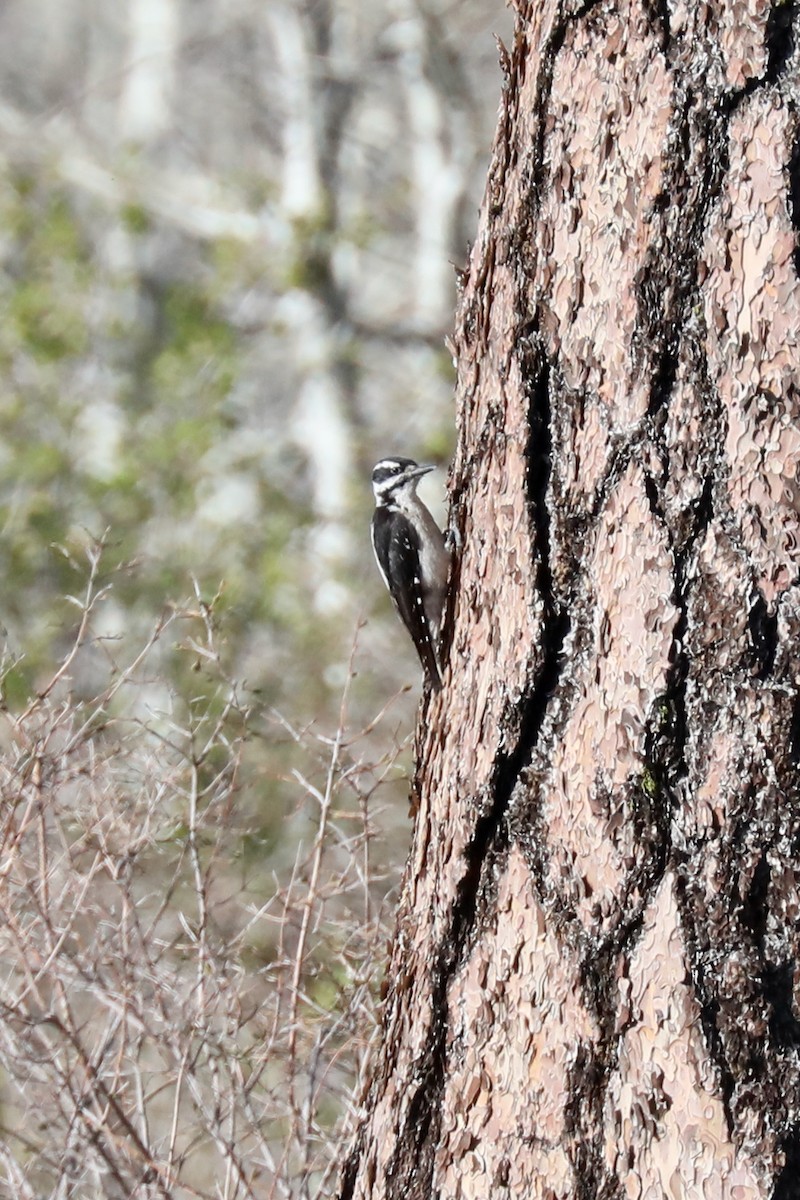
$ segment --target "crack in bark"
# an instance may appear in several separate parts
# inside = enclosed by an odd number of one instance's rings
[[[642,0],[644,11],[648,18],[658,39],[660,49],[666,58],[672,41],[671,27],[669,6],[666,0]]]
[[[756,589],[756,594],[748,614],[748,627],[757,667],[756,678],[763,682],[772,674],[779,644],[777,611],[770,613],[765,599],[760,590]]]
[[[602,1131],[602,1108],[605,1089],[604,1068],[593,1048],[585,1043],[579,1043],[573,1063],[568,1072],[567,1090],[570,1097],[564,1112],[564,1129],[568,1137],[564,1148],[571,1165],[576,1185],[575,1200],[598,1200],[601,1179],[606,1184],[605,1193],[608,1198],[608,1173],[603,1165],[604,1149],[602,1137],[587,1137],[587,1110],[592,1111],[598,1131]]]
[[[787,205],[790,218],[795,234],[800,235],[800,132],[794,143],[787,167],[788,184],[787,197]],[[793,252],[793,260],[796,274],[800,277],[800,236],[798,236],[797,244]]]
[[[512,795],[522,770],[530,758],[559,674],[561,653],[570,620],[555,604],[550,563],[549,515],[546,502],[551,456],[548,366],[537,346],[536,370],[532,373],[529,430],[527,486],[534,547],[538,554],[537,575],[543,606],[541,663],[528,696],[521,701],[522,715],[513,750],[499,754],[490,791],[492,804],[478,819],[463,857],[467,866],[460,880],[447,934],[442,938],[432,973],[431,1008],[433,1019],[423,1055],[424,1073],[416,1082],[416,1092],[410,1103],[404,1131],[387,1173],[390,1181],[387,1197],[430,1197],[431,1193],[435,1152],[441,1121],[441,1098],[446,1081],[447,993],[450,982],[467,957],[478,916],[480,898],[486,909],[496,861],[506,852],[509,840],[506,818]]]
[[[795,1015],[794,1004],[794,982],[795,962],[790,960],[766,966],[763,973],[764,997],[772,1008],[769,1019],[770,1032],[775,1045],[784,1049],[797,1050],[800,1046],[800,1022]]]
[[[784,1166],[776,1182],[772,1200],[797,1200],[797,1182],[800,1175],[800,1124],[795,1123],[790,1127],[781,1143],[781,1148],[785,1158]]]
[[[675,797],[688,773],[686,761],[686,749],[689,733],[687,690],[689,671],[689,658],[684,646],[689,623],[689,592],[693,582],[692,562],[694,549],[711,523],[714,514],[713,481],[720,467],[712,462],[706,474],[703,493],[697,507],[692,531],[684,545],[675,555],[675,601],[679,615],[673,639],[676,653],[665,696],[674,713],[674,722],[669,742],[670,766],[663,783],[666,796]],[[693,905],[686,892],[686,877],[680,866],[686,855],[679,861],[673,849],[669,859],[678,870],[676,876],[676,896],[686,940],[686,950],[691,966],[691,974],[708,1052],[719,1073],[720,1097],[731,1137],[736,1127],[731,1106],[736,1080],[727,1060],[723,1038],[718,1026],[719,1003],[709,992],[705,980],[705,969]],[[722,458],[723,440],[719,438],[716,458]]]
[[[762,856],[754,870],[749,889],[742,905],[741,916],[742,921],[750,930],[757,941],[763,942],[767,927],[768,903],[768,895],[771,876],[771,870],[766,856]]]
[[[654,201],[652,211],[661,221],[661,234],[653,238],[635,284],[639,308],[639,318],[634,336],[634,353],[651,374],[648,414],[652,417],[668,405],[675,384],[679,363],[679,353],[689,312],[700,288],[697,270],[702,243],[709,212],[720,196],[728,169],[728,119],[711,110],[697,111],[694,90],[679,80],[676,90],[681,92],[665,153],[669,166],[660,195]],[[705,146],[699,172],[686,172],[692,143]],[[691,204],[698,173],[702,177],[698,188],[699,202]]]
[[[551,97],[556,60],[571,27],[579,23],[595,9],[600,6],[601,0],[582,0],[573,12],[565,11],[568,6],[563,4],[559,20],[555,21],[550,34],[543,47],[540,70],[533,110],[539,118],[533,145],[531,184],[528,208],[530,212],[538,212],[538,197],[543,191],[545,165],[545,141],[548,130],[545,115]]]
[[[676,877],[676,900],[686,938],[686,946],[691,965],[691,978],[694,995],[697,1001],[700,1019],[707,1051],[718,1072],[719,1094],[726,1121],[728,1136],[733,1140],[736,1126],[732,1110],[732,1103],[736,1082],[734,1075],[728,1064],[722,1035],[717,1020],[721,1005],[706,983],[706,968],[704,963],[697,929],[694,920],[693,903],[687,892],[687,880],[682,873]]]
[[[493,876],[492,863],[507,845],[503,824],[507,802],[502,795],[496,798],[489,810],[478,818],[472,837],[464,852],[466,869],[459,882],[448,931],[441,940],[431,972],[431,1024],[425,1048],[418,1061],[424,1065],[414,1081],[415,1091],[408,1108],[408,1116],[398,1137],[396,1150],[387,1167],[387,1200],[428,1200],[436,1194],[432,1191],[435,1153],[441,1126],[441,1101],[446,1081],[447,993],[451,981],[465,960],[477,917],[482,880]]]
[[[551,477],[552,444],[550,398],[550,369],[535,329],[529,333],[528,375],[529,403],[526,489],[533,544],[536,555],[537,591],[542,603],[539,665],[527,693],[516,706],[521,715],[513,749],[499,756],[492,790],[506,811],[522,774],[532,760],[546,714],[549,700],[556,690],[561,671],[561,658],[570,623],[568,609],[556,599],[551,562],[551,535],[548,493]]]
[[[768,17],[765,39],[768,55],[767,65],[763,79],[765,83],[772,84],[777,83],[787,67],[795,47],[795,35],[794,26],[797,13],[797,0],[778,0],[773,4]]]

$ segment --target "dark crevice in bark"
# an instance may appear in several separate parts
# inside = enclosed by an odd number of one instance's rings
[[[666,55],[671,42],[671,30],[669,6],[666,0],[643,0],[643,8],[657,36],[660,50]]]
[[[591,503],[583,514],[572,519],[570,530],[572,543],[582,548],[588,534],[596,525],[608,501],[622,477],[647,440],[652,437],[655,428],[653,420],[647,420],[642,422],[634,432],[617,433],[612,436],[606,465],[592,495]]]
[[[775,878],[770,864],[787,862],[791,856],[778,828],[792,802],[789,791],[766,791],[752,784],[743,789],[736,812],[731,815],[732,829],[716,851],[719,876],[729,881],[723,896],[709,898],[701,881],[707,848],[702,837],[684,866],[681,911],[691,963],[691,973],[707,1046],[719,1073],[722,1097],[731,1137],[742,1127],[742,1113],[771,1113],[772,1128],[778,1131],[797,1109],[796,1085],[800,1027],[793,1004],[796,933],[789,928],[779,950],[775,944],[775,924],[785,916],[778,896],[784,886],[780,870]],[[745,897],[739,901],[741,872],[752,848],[750,841],[754,821],[760,826],[760,856],[754,865]],[[747,976],[732,985],[718,966],[733,950]],[[766,1017],[769,1036],[765,1038],[762,1025]]]
[[[574,1061],[568,1073],[567,1092],[570,1098],[564,1112],[565,1150],[574,1174],[575,1188],[575,1200],[597,1200],[601,1180],[606,1173],[603,1166],[604,1148],[601,1133],[603,1126],[603,1100],[605,1089],[605,1071],[591,1046],[579,1042]],[[590,1118],[594,1121],[597,1137],[586,1136]]]
[[[793,228],[796,234],[800,235],[800,134],[796,139],[787,165],[788,185],[788,209]],[[796,273],[800,276],[800,236],[793,252],[793,259]]]
[[[778,0],[772,7],[769,14],[765,39],[768,59],[764,82],[768,84],[776,83],[785,69],[794,47],[793,27],[797,0]]]
[[[765,33],[765,47],[767,51],[767,61],[763,75],[750,76],[743,86],[726,92],[722,98],[719,110],[728,117],[745,101],[761,88],[775,86],[780,80],[787,68],[793,50],[794,32],[793,28],[796,8],[796,0],[778,0],[770,10]]]
[[[352,1200],[357,1176],[363,1152],[366,1132],[366,1125],[362,1123],[358,1131],[356,1140],[347,1157],[340,1176],[338,1196],[339,1200]]]
[[[707,1050],[718,1071],[720,1100],[724,1111],[729,1135],[733,1137],[737,1128],[731,1107],[736,1083],[734,1075],[729,1066],[718,1021],[720,1004],[715,992],[714,981],[706,978],[707,974],[704,949],[699,943],[700,934],[696,922],[698,909],[697,900],[688,890],[693,880],[687,879],[685,871],[677,877],[676,896],[686,936],[692,986],[697,1001],[701,1025]]]
[[[441,1095],[444,1083],[444,1051],[446,1032],[443,1016],[436,1013],[427,1049],[434,1056],[426,1066],[424,1072],[413,1079],[414,1094],[409,1104],[404,1126],[398,1133],[397,1147],[387,1167],[386,1194],[389,1200],[423,1200],[431,1194],[435,1147],[438,1141],[441,1119]]]
[[[748,625],[757,668],[756,678],[763,682],[772,674],[779,645],[777,612],[770,614],[763,594],[758,592],[748,614]]]
[[[666,519],[663,510],[659,488],[653,476],[650,471],[646,470],[643,473],[645,494],[648,501],[649,508],[652,515],[656,516],[660,523],[664,524]]]
[[[614,945],[607,943],[602,949],[595,946],[584,950],[581,963],[580,984],[583,1001],[596,1019],[599,1031],[598,1041],[590,1047],[581,1048],[580,1070],[571,1072],[568,1093],[572,1098],[565,1112],[565,1130],[570,1137],[565,1147],[575,1176],[578,1197],[595,1200],[602,1196],[609,1200],[618,1193],[604,1163],[603,1132],[604,1128],[603,1107],[610,1076],[618,1061],[618,1006],[617,1001],[618,981],[615,969],[621,942],[636,935],[641,924],[642,912],[625,927],[624,937],[620,938],[618,929]]]
[[[581,560],[570,553],[570,567],[556,579],[554,569],[556,549],[563,555],[576,540],[583,541],[572,526],[559,525],[558,500],[552,469],[559,450],[554,445],[553,396],[563,403],[570,392],[556,376],[534,322],[526,333],[527,350],[526,373],[529,384],[529,428],[527,489],[528,505],[537,555],[536,572],[537,590],[541,603],[540,636],[535,677],[521,708],[522,718],[516,750],[506,765],[509,806],[510,841],[521,848],[542,900],[549,907],[560,933],[577,945],[585,943],[571,907],[548,883],[547,842],[539,799],[548,771],[548,759],[541,747],[551,745],[556,735],[551,723],[551,699],[557,695],[564,711],[570,708],[562,687],[567,659],[565,648],[570,637],[570,662],[579,652],[585,624],[580,613]]]
[[[715,516],[715,481],[723,477],[724,420],[720,399],[708,375],[708,365],[701,349],[694,347],[693,383],[703,400],[705,419],[709,427],[709,453],[698,468],[703,470],[703,488],[678,523],[670,521],[663,509],[661,492],[649,474],[645,472],[645,492],[652,514],[661,522],[673,555],[673,601],[678,615],[673,633],[672,658],[667,675],[667,686],[652,710],[645,733],[645,761],[661,803],[660,818],[669,828],[680,789],[687,776],[686,747],[689,732],[686,693],[690,660],[685,643],[690,627],[690,596],[694,581],[694,554]],[[652,432],[664,466],[664,476],[668,475],[669,455],[664,442],[662,421],[657,418],[651,421]],[[672,835],[668,827],[664,833],[664,871],[672,856]]]
[[[759,861],[754,872],[747,894],[742,904],[741,913],[741,920],[753,934],[758,942],[763,943],[767,923],[769,886],[771,875],[770,867],[766,856],[762,856]]]
[[[542,606],[541,647],[537,657],[539,664],[529,695],[523,700],[513,750],[499,755],[491,789],[491,806],[479,817],[464,856],[465,867],[453,908],[450,928],[441,943],[433,972],[432,1007],[433,1019],[427,1045],[419,1060],[426,1065],[408,1109],[407,1120],[388,1174],[391,1181],[386,1194],[404,1199],[431,1195],[435,1148],[438,1141],[441,1117],[441,1098],[446,1079],[447,993],[451,979],[465,959],[478,918],[478,910],[487,907],[488,896],[482,897],[481,884],[494,878],[493,866],[508,846],[507,815],[512,793],[537,741],[549,699],[557,683],[562,648],[569,618],[555,605],[550,562],[550,534],[547,501],[551,456],[549,371],[533,334],[528,374],[530,391],[527,489],[534,544],[538,556],[537,577]],[[512,707],[518,713],[518,701]]]
[[[539,664],[531,687],[520,705],[514,705],[520,713],[519,728],[514,747],[510,752],[498,755],[493,791],[505,814],[521,774],[530,762],[536,747],[550,698],[557,687],[565,638],[569,630],[569,614],[556,602],[551,563],[551,535],[548,493],[551,475],[552,449],[549,366],[535,331],[529,337],[530,350],[526,364],[529,393],[529,403],[526,489],[533,535],[532,540],[538,559],[536,565],[537,589],[542,608],[539,629],[541,640],[536,658]]]
[[[784,1158],[784,1165],[776,1182],[772,1200],[797,1200],[798,1192],[798,1181],[800,1181],[800,1124],[794,1124],[781,1142],[781,1148]]]
[[[624,948],[630,953],[638,937],[648,900],[654,895],[665,874],[672,856],[672,832],[671,821],[678,784],[686,770],[684,752],[687,733],[684,697],[685,675],[680,675],[671,681],[676,691],[657,698],[649,715],[645,732],[645,767],[641,787],[642,795],[640,821],[646,831],[652,834],[650,852],[641,869],[631,880],[631,886],[641,891],[640,910],[635,920],[628,923]]]
[[[795,698],[789,732],[788,743],[788,748],[790,764],[793,766],[800,764],[800,693]],[[798,853],[800,853],[800,843],[798,846]]]
[[[769,1026],[773,1041],[778,1047],[794,1049],[800,1048],[800,1025],[794,1009],[794,984],[795,962],[791,960],[766,966],[763,973],[764,996],[771,1008]]]
[[[654,237],[637,279],[639,321],[634,340],[635,351],[650,375],[648,414],[652,417],[668,404],[675,384],[679,363],[679,351],[690,311],[699,289],[698,261],[709,212],[721,193],[728,167],[727,120],[718,111],[697,109],[697,97],[692,87],[687,87],[676,107],[678,115],[673,125],[665,157],[667,164],[662,192],[653,204],[653,212],[662,225],[661,236]],[[690,170],[693,145],[705,147],[699,169]],[[699,199],[693,202],[693,189]]]
[[[665,819],[671,822],[671,814],[690,774],[686,754],[691,722],[687,700],[691,654],[686,642],[690,632],[690,599],[695,580],[695,552],[715,516],[715,482],[724,477],[723,462],[724,438],[719,435],[724,419],[719,400],[707,376],[704,360],[700,356],[696,366],[698,385],[706,398],[704,407],[710,430],[717,432],[716,441],[709,439],[714,451],[704,465],[704,480],[702,493],[692,506],[687,528],[679,546],[675,544],[679,535],[671,534],[674,563],[674,602],[679,614],[673,634],[673,659],[667,681],[667,690],[658,703],[654,716],[658,724],[649,725],[648,763],[665,807]],[[677,871],[676,893],[685,935],[691,975],[699,1008],[700,1020],[709,1053],[719,1072],[720,1096],[731,1137],[736,1127],[732,1108],[736,1079],[728,1063],[723,1036],[719,1026],[720,1003],[716,993],[716,980],[707,975],[708,947],[703,944],[704,930],[697,922],[698,910],[697,899],[691,892],[695,868],[691,846],[679,852],[672,845],[671,834],[667,833],[669,848],[668,859]],[[653,489],[654,501],[658,510],[657,490]]]
[[[674,634],[675,657],[670,675],[667,699],[675,715],[671,740],[672,778],[665,783],[668,794],[675,796],[687,776],[686,747],[689,735],[689,717],[687,705],[687,684],[691,657],[684,646],[689,626],[689,593],[693,579],[693,551],[713,518],[714,479],[719,477],[720,463],[712,463],[705,479],[703,494],[696,505],[694,525],[691,535],[676,557],[675,582],[676,593],[675,600],[679,613]],[[700,944],[704,933],[697,923],[698,909],[695,897],[689,893],[694,868],[690,860],[691,849],[673,856],[678,872],[676,892],[685,936],[692,980],[699,1007],[700,1019],[708,1051],[719,1072],[720,1097],[731,1137],[736,1127],[731,1108],[736,1081],[728,1062],[718,1020],[720,1005],[715,993],[714,979],[706,979],[706,947]]]
[[[626,889],[628,896],[638,892],[639,899],[634,913],[624,916],[608,937],[585,948],[582,956],[580,983],[585,1003],[596,1019],[600,1035],[576,1095],[583,1107],[584,1149],[582,1158],[572,1162],[579,1184],[578,1195],[597,1200],[621,1200],[623,1192],[619,1179],[609,1174],[604,1164],[603,1141],[603,1105],[609,1078],[618,1065],[619,1033],[619,1001],[617,969],[620,962],[629,959],[639,939],[647,906],[666,870],[671,856],[670,818],[672,805],[666,799],[666,779],[672,776],[666,762],[674,751],[670,736],[663,735],[663,744],[656,748],[657,738],[648,732],[647,768],[655,794],[648,802],[650,818],[643,823],[652,834],[650,852],[640,867],[629,876]],[[596,1123],[597,1134],[592,1138],[588,1129],[590,1116]],[[663,709],[667,702],[661,697],[656,706]],[[660,720],[660,725],[672,723]]]
[[[415,1092],[409,1104],[407,1118],[398,1135],[397,1149],[388,1167],[386,1193],[390,1200],[431,1200],[434,1159],[441,1126],[441,1100],[447,1076],[447,993],[451,980],[464,961],[476,920],[482,878],[492,874],[491,866],[505,847],[506,839],[503,826],[505,806],[501,798],[477,821],[472,839],[464,854],[466,869],[460,881],[449,930],[442,940],[431,975],[433,982],[431,997],[432,1023],[425,1048],[419,1058],[420,1068],[414,1080]]]
[[[675,588],[674,600],[678,614],[673,636],[674,657],[668,676],[664,701],[668,705],[671,718],[668,752],[662,762],[669,765],[669,778],[663,777],[662,784],[674,796],[687,772],[685,751],[689,730],[686,700],[686,688],[690,663],[685,644],[689,620],[689,594],[693,581],[693,551],[712,521],[714,508],[713,498],[715,471],[713,466],[705,478],[702,493],[695,505],[693,528],[684,545],[675,552],[674,584]]]
[[[590,14],[592,10],[600,5],[601,0],[584,0],[573,13],[566,13],[561,21],[556,21],[543,48],[533,110],[539,116],[533,141],[531,185],[528,197],[528,208],[532,215],[538,212],[539,196],[546,194],[545,172],[546,168],[545,141],[548,131],[547,115],[552,88],[556,60],[571,26]]]

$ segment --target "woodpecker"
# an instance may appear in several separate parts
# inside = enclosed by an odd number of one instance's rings
[[[389,457],[379,461],[372,471],[372,483],[376,506],[371,525],[372,543],[379,569],[397,610],[413,641],[425,673],[434,691],[442,690],[439,658],[439,638],[448,579],[450,557],[445,538],[429,511],[416,494],[418,479],[435,468],[401,457]]]

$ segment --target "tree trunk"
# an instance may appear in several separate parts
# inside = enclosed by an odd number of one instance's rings
[[[459,443],[452,478],[453,513],[464,541],[453,591],[451,661],[441,697],[428,697],[419,727],[415,825],[387,981],[382,1050],[341,1187],[341,1198],[576,1197],[783,1197],[800,1195],[800,1000],[798,996],[800,668],[799,365],[798,207],[798,17],[795,3],[565,3],[520,3],[488,186],[457,325]]]

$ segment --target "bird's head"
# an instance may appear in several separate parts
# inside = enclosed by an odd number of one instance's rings
[[[413,496],[419,480],[422,476],[435,469],[433,465],[419,465],[412,459],[401,457],[382,458],[375,466],[372,473],[372,483],[376,504],[384,505],[400,501],[404,498]]]

